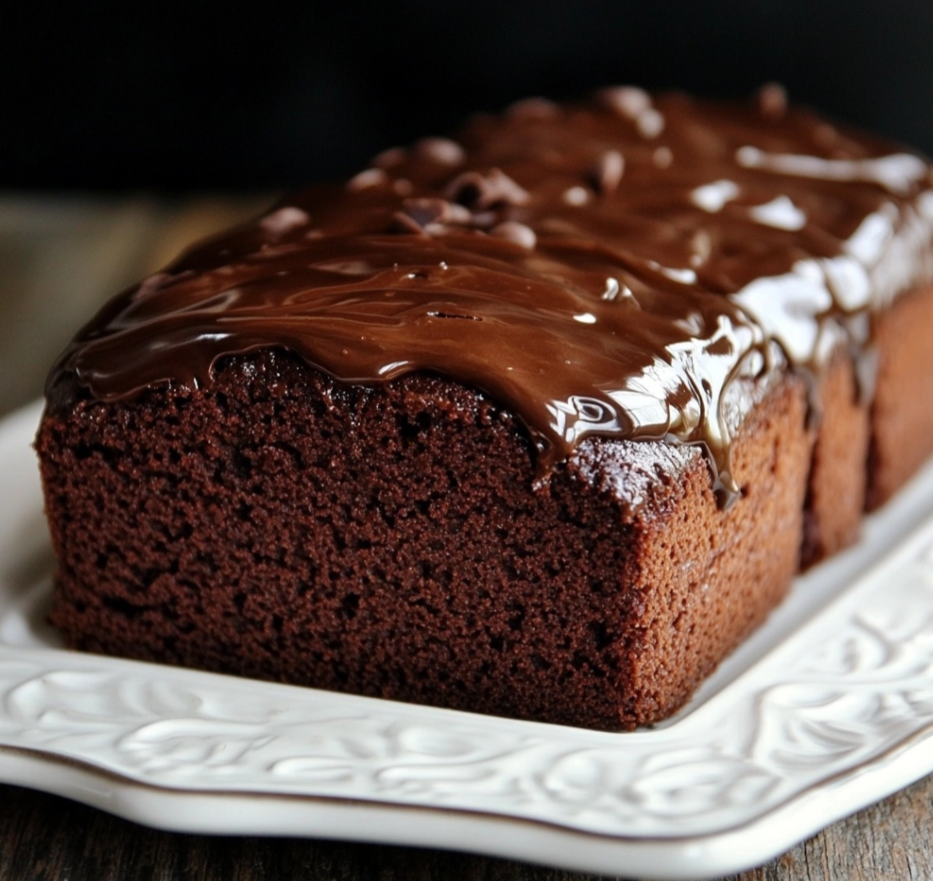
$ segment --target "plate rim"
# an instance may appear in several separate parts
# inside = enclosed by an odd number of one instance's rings
[[[10,735],[10,695],[36,678],[13,682],[3,665],[45,663],[48,683],[64,670],[75,673],[95,664],[111,677],[121,670],[146,671],[158,681],[197,682],[207,678],[237,692],[301,693],[303,702],[352,707],[408,719],[409,725],[472,730],[475,738],[492,729],[508,730],[518,739],[561,735],[577,744],[582,755],[605,749],[610,739],[623,743],[679,741],[679,734],[700,734],[724,696],[743,691],[750,675],[747,670],[726,681],[671,724],[648,732],[614,735],[318,691],[94,655],[79,655],[52,647],[13,645],[0,641],[0,780],[70,797],[147,825],[157,825],[147,806],[154,798],[140,798],[140,787],[172,803],[223,799],[251,805],[255,834],[282,834],[255,815],[256,801],[277,801],[287,806],[321,801],[345,816],[343,825],[325,832],[327,837],[459,849],[584,871],[637,873],[647,878],[690,878],[741,871],[770,860],[817,830],[894,792],[933,769],[933,701],[902,723],[906,727],[885,749],[802,786],[753,816],[732,811],[732,821],[714,828],[686,827],[687,832],[653,836],[618,828],[608,832],[591,821],[559,822],[546,814],[526,815],[507,809],[480,810],[430,794],[395,801],[384,793],[326,793],[308,783],[302,792],[256,789],[241,782],[227,789],[178,783],[177,769],[148,771],[149,777],[100,757],[114,746],[84,746],[84,752],[35,742],[43,723]],[[933,616],[933,556],[933,503],[925,507],[916,497],[933,484],[933,468],[927,468],[899,506],[900,519],[913,522],[913,533],[874,562],[855,583],[829,598],[819,611],[758,655],[753,671],[776,663],[788,644],[810,630],[819,631],[819,623],[863,594],[870,597],[898,566],[917,571],[918,586],[909,587],[910,600]],[[42,405],[38,401],[0,420],[0,480],[10,480],[10,450],[27,449]],[[417,811],[435,819],[406,838],[390,821],[391,839],[359,828],[353,813],[390,820],[392,813]],[[49,768],[60,771],[63,762],[80,767],[82,776],[106,781],[112,794],[106,801],[93,795],[93,788],[65,785]],[[472,846],[462,832],[477,825],[476,817],[485,817],[483,846]],[[160,826],[178,831],[225,832],[216,822],[192,831],[190,818],[185,829],[174,823]],[[592,771],[582,761],[565,775],[564,784]],[[547,849],[539,840],[542,829],[562,846]],[[896,518],[886,509],[872,524],[873,532],[885,532],[875,524]],[[21,476],[26,492],[36,492],[39,480]],[[303,831],[306,837],[322,837],[321,822]],[[17,765],[37,771],[29,781],[21,780]],[[896,637],[905,624],[894,619],[885,624]],[[933,665],[933,649],[923,657],[917,663]],[[914,683],[917,670],[896,681]],[[188,817],[191,811],[170,812],[170,817]],[[53,704],[39,709],[63,711]],[[0,573],[0,602],[5,587]],[[545,763],[535,773],[549,773]],[[849,794],[843,806],[839,791]],[[516,757],[505,752],[502,763]],[[496,804],[495,794],[483,803]]]

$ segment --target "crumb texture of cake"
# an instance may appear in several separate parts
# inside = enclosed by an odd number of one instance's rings
[[[809,449],[803,385],[779,385],[759,406],[735,450],[737,476],[746,488],[742,502],[724,512],[712,492],[709,469],[699,449],[626,441],[588,440],[552,477],[545,491],[528,492],[534,478],[533,444],[515,418],[480,394],[435,377],[411,376],[378,388],[342,387],[288,355],[268,352],[229,360],[206,391],[154,389],[132,403],[83,402],[63,421],[51,415],[40,439],[40,453],[64,480],[48,501],[50,521],[67,525],[54,541],[65,550],[52,619],[70,644],[82,649],[461,709],[610,729],[653,721],[676,709],[730,648],[758,624],[786,589],[796,558]],[[633,509],[626,487],[640,482],[644,495]]]
[[[920,156],[775,100],[773,88],[749,104],[707,102],[619,87],[577,106],[524,101],[499,116],[478,117],[456,140],[433,138],[386,152],[344,186],[319,187],[289,198],[255,222],[193,247],[171,266],[115,298],[79,333],[49,375],[47,408],[37,440],[58,572],[51,620],[76,648],[400,700],[613,731],[654,723],[677,711],[723,658],[781,602],[795,573],[856,540],[863,510],[890,499],[933,449],[933,357],[926,340],[933,321],[933,178]]]

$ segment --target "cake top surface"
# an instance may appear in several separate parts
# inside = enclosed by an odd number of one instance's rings
[[[886,142],[840,128],[805,110],[790,108],[778,87],[767,87],[749,104],[700,102],[678,94],[652,96],[634,87],[607,89],[585,105],[559,106],[539,98],[518,103],[501,115],[476,117],[455,140],[432,138],[386,152],[345,185],[314,188],[292,197],[255,222],[194,247],[164,271],[117,296],[85,327],[59,360],[49,381],[73,371],[98,399],[124,398],[154,384],[208,385],[217,359],[272,346],[289,349],[342,382],[380,383],[411,371],[433,371],[477,388],[504,403],[524,421],[539,450],[539,477],[590,434],[699,443],[709,452],[721,491],[735,492],[728,464],[732,425],[723,400],[734,378],[766,376],[774,367],[774,346],[800,369],[817,371],[842,340],[859,347],[867,343],[867,315],[905,288],[933,277],[933,177],[924,159]]]

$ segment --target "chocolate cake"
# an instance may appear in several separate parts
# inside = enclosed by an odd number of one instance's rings
[[[71,647],[387,698],[608,730],[651,724],[679,709],[706,675],[781,601],[795,572],[855,540],[863,510],[889,499],[932,450],[933,373],[926,337],[933,318],[933,177],[925,161],[908,151],[787,106],[781,91],[769,87],[748,104],[706,102],[618,87],[572,107],[535,99],[472,122],[456,140],[432,138],[384,153],[346,185],[319,187],[290,198],[255,222],[192,248],[170,267],[115,298],[81,331],[53,369],[37,442],[58,569],[52,619]]]

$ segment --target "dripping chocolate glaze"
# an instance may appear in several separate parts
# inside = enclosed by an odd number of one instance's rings
[[[933,278],[933,194],[929,167],[918,157],[872,137],[841,130],[809,112],[787,107],[782,92],[770,87],[746,105],[699,102],[680,95],[651,97],[637,88],[608,89],[585,105],[557,106],[541,99],[522,102],[501,115],[476,118],[455,141],[433,138],[382,154],[345,186],[322,187],[296,195],[256,222],[193,248],[170,267],[117,297],[83,330],[54,367],[49,386],[70,372],[100,400],[128,397],[156,383],[209,386],[214,363],[224,356],[275,346],[291,350],[340,381],[376,385],[412,371],[433,371],[480,389],[505,404],[525,422],[538,448],[539,481],[588,434],[697,443],[706,448],[723,498],[737,492],[728,463],[732,428],[723,399],[737,376],[767,377],[776,343],[793,366],[815,376],[840,344],[864,353],[870,346],[867,316],[905,287]]]

